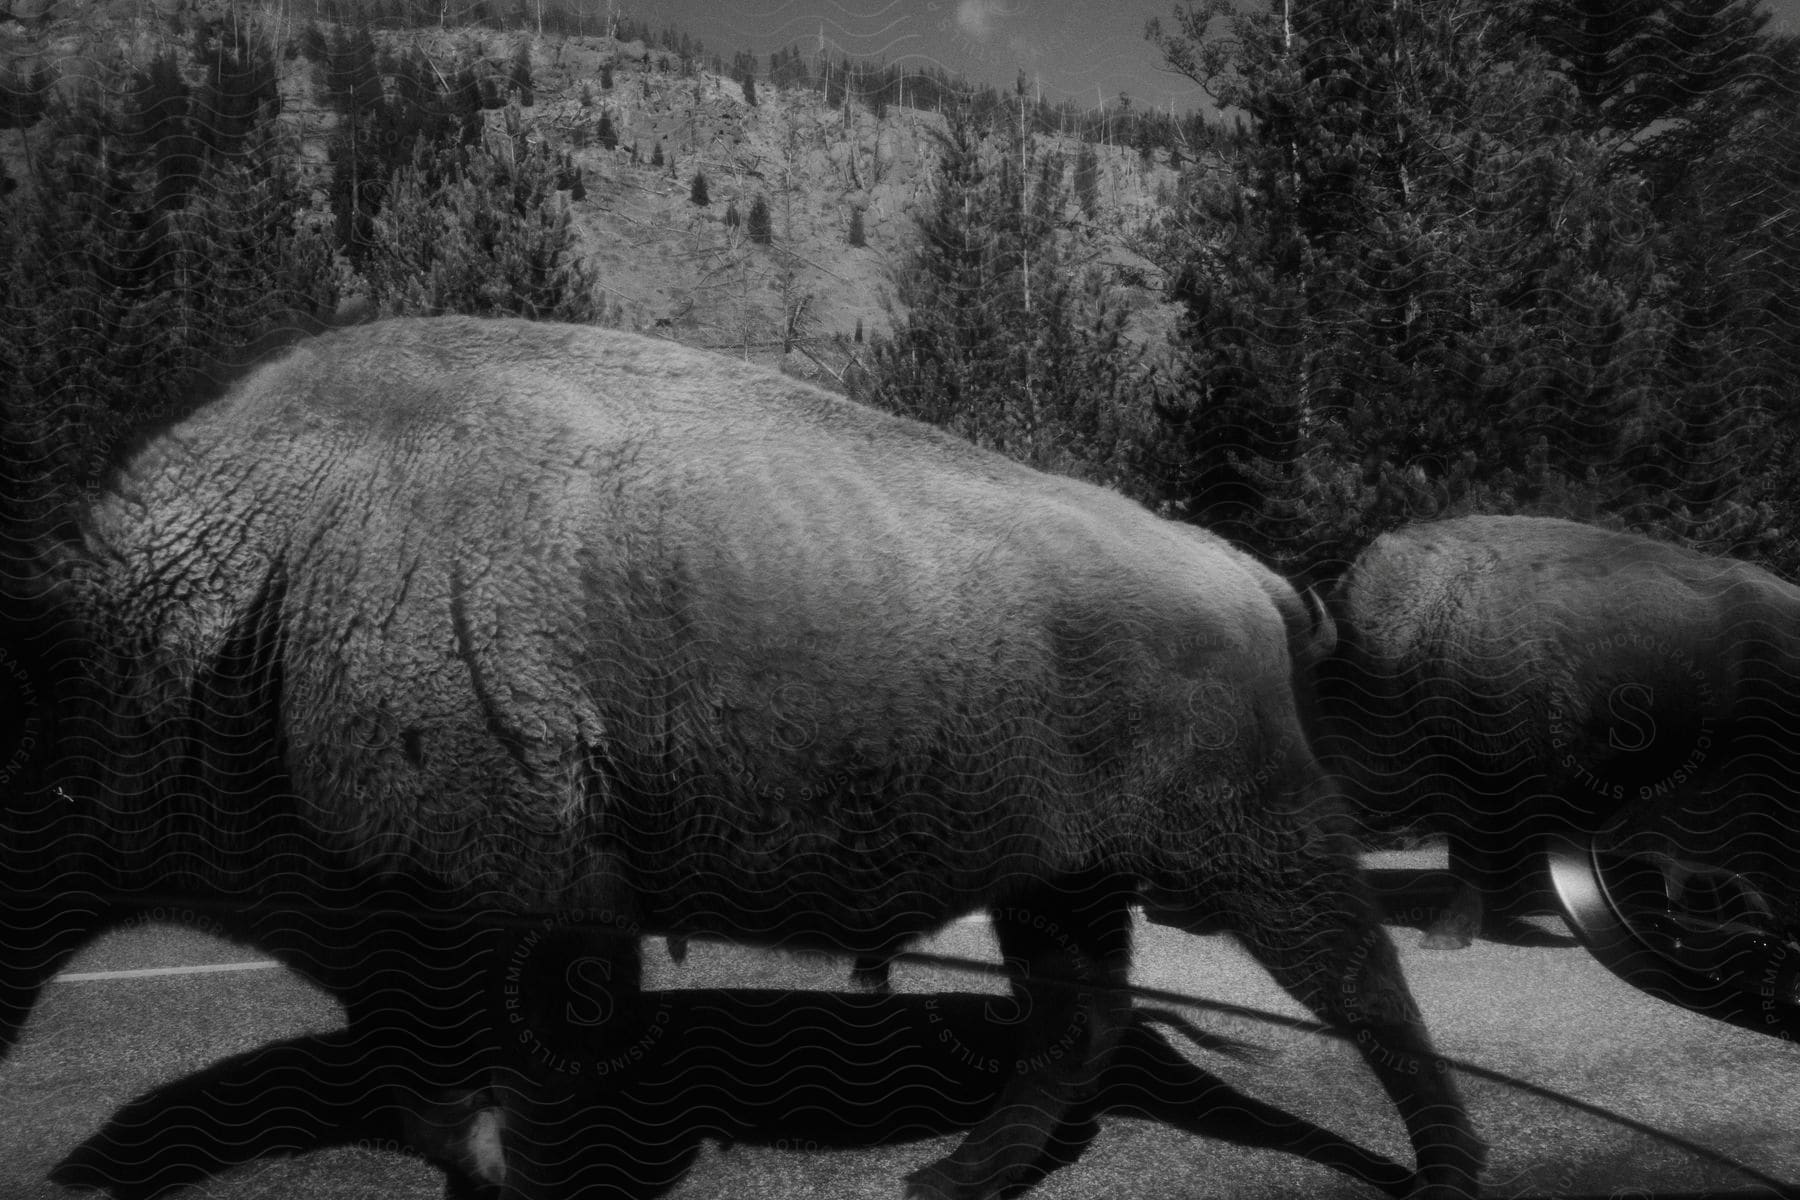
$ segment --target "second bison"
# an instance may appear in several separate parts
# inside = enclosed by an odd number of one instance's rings
[[[1464,947],[1496,905],[1518,910],[1528,902],[1546,836],[1593,834],[1625,818],[1657,832],[1668,852],[1742,867],[1757,906],[1792,912],[1800,850],[1800,589],[1746,562],[1715,558],[1647,538],[1550,518],[1479,516],[1411,526],[1383,536],[1358,558],[1331,598],[1341,640],[1324,685],[1322,752],[1364,810],[1448,836],[1458,893],[1427,933],[1427,946]]]

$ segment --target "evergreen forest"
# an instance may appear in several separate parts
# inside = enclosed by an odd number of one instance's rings
[[[1190,80],[1209,103],[1184,116],[1116,102],[1086,111],[1045,101],[1021,78],[1009,92],[922,70],[799,52],[713,54],[683,33],[630,24],[609,31],[677,78],[712,72],[753,113],[800,92],[825,110],[930,111],[931,187],[890,254],[888,322],[848,341],[824,382],[1040,467],[1113,486],[1166,515],[1214,528],[1302,583],[1326,579],[1373,536],[1404,521],[1472,511],[1547,513],[1634,529],[1800,572],[1800,53],[1749,0],[1268,0],[1193,0],[1147,27],[1143,53]],[[573,134],[534,122],[535,76],[560,39],[605,33],[554,4],[486,5],[466,17],[494,35],[450,59],[409,46],[408,30],[440,25],[439,6],[318,3],[279,35],[252,11],[186,15],[154,52],[89,57],[78,76],[43,54],[0,63],[0,130],[17,139],[0,220],[0,503],[15,530],[61,521],[143,431],[190,412],[241,364],[302,332],[377,314],[459,312],[622,324],[572,218],[587,189],[576,149],[660,156],[664,144],[626,146],[605,110]],[[1175,172],[1134,234],[1149,273],[1096,253],[1104,157],[1124,151]],[[762,194],[721,192],[723,174],[671,147],[665,170],[685,204],[769,254],[786,237]],[[323,155],[306,153],[280,79],[307,71],[328,131]],[[807,304],[784,296],[783,350],[806,344]],[[1169,318],[1148,337],[1131,317],[1145,291]],[[864,213],[848,213],[845,243],[872,252]]]

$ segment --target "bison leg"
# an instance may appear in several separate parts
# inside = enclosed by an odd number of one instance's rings
[[[300,964],[344,1000],[349,1029],[291,1040],[230,1059],[135,1101],[58,1166],[58,1181],[107,1188],[122,1200],[146,1200],[256,1158],[363,1140],[417,1153],[446,1170],[452,1200],[496,1195],[507,1174],[501,1137],[505,1109],[492,1086],[495,1068],[505,1063],[511,1030],[497,994],[519,936],[450,910],[431,918],[373,908],[283,910],[255,905],[236,917],[242,931]]]
[[[1008,1076],[991,1112],[950,1155],[912,1173],[907,1180],[910,1200],[980,1200],[1032,1179],[1053,1137],[1075,1110],[1095,1094],[1104,1067],[1131,1018],[1127,985],[1130,955],[1129,893],[1113,878],[1084,878],[1064,888],[1047,883],[990,914],[1002,953],[1011,969],[1017,1031],[1012,1043],[1016,1061],[1001,1068]]]
[[[0,1059],[11,1050],[46,984],[84,944],[119,920],[123,914],[117,908],[98,899],[26,892],[0,895]]]
[[[881,955],[859,955],[854,961],[851,978],[853,984],[862,990],[878,995],[891,995],[891,959]]]
[[[1505,920],[1531,912],[1539,897],[1537,892],[1539,849],[1537,840],[1521,840],[1516,833],[1502,834],[1451,835],[1448,840],[1448,862],[1454,881],[1452,894],[1444,909],[1426,932],[1420,945],[1433,949],[1459,949],[1468,947],[1479,932],[1488,929],[1503,937]]]
[[[1443,909],[1425,932],[1420,944],[1427,949],[1459,949],[1468,947],[1483,924],[1486,909],[1485,896],[1494,886],[1499,877],[1487,855],[1477,849],[1463,837],[1451,836],[1448,843],[1448,864],[1453,880],[1451,894]]]
[[[240,1054],[140,1096],[114,1114],[105,1127],[70,1153],[51,1173],[52,1180],[64,1186],[105,1189],[118,1200],[151,1200],[258,1158],[289,1155],[355,1142],[417,1151],[454,1172],[460,1163],[447,1137],[441,1153],[433,1153],[433,1140],[406,1124],[402,1095],[387,1088],[378,1045],[355,1029],[296,1037]]]
[[[494,1091],[500,1098],[498,1114],[481,1112],[477,1122],[460,1126],[467,1149],[480,1150],[497,1135],[504,1162],[505,1195],[523,1200],[541,1200],[586,1194],[586,1189],[616,1186],[617,1148],[593,1145],[583,1129],[589,1096],[603,1101],[615,1091],[617,1079],[636,1059],[644,1022],[639,943],[634,935],[561,928],[521,935],[497,972],[497,1034],[503,1056]]]
[[[53,1175],[59,1183],[107,1189],[119,1200],[149,1200],[257,1158],[358,1142],[419,1154],[447,1172],[447,1200],[578,1195],[570,1182],[596,1152],[613,1161],[614,1147],[589,1149],[580,1135],[577,1069],[605,1047],[594,1035],[616,1036],[611,993],[590,968],[603,959],[620,970],[618,986],[636,992],[636,942],[563,929],[468,929],[460,922],[409,922],[390,917],[361,932],[391,950],[366,956],[372,964],[347,1001],[349,1029],[295,1038],[234,1057],[137,1099],[67,1157]]]
[[[1461,1200],[1478,1194],[1477,1179],[1486,1151],[1473,1129],[1446,1064],[1436,1056],[1403,976],[1391,941],[1376,919],[1374,903],[1347,841],[1327,834],[1301,814],[1271,805],[1257,813],[1256,833],[1227,833],[1208,866],[1196,870],[1195,889],[1208,877],[1227,918],[1246,947],[1290,994],[1351,1040],[1366,1059],[1404,1118],[1416,1152],[1416,1200]]]
[[[1243,1146],[1272,1149],[1298,1155],[1361,1180],[1394,1197],[1405,1196],[1413,1174],[1401,1164],[1375,1154],[1299,1116],[1245,1095],[1178,1052],[1150,1023],[1151,1015],[1141,1009],[1122,1039],[1091,1107],[1093,1112],[1147,1118],[1200,1136],[1216,1138]]]

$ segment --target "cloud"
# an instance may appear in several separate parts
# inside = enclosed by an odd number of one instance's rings
[[[1000,10],[1000,5],[993,0],[959,0],[957,10],[957,23],[966,36],[979,40],[985,40],[993,33],[994,21]]]
[[[1008,47],[1013,56],[1023,64],[1029,66],[1034,66],[1039,63],[1043,56],[1043,50],[1034,40],[1021,35],[1014,35],[1008,39]]]

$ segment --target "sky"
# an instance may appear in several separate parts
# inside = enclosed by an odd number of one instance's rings
[[[622,10],[656,28],[665,23],[684,29],[727,58],[734,49],[752,50],[765,58],[770,50],[797,43],[810,54],[817,51],[821,33],[832,54],[933,65],[973,81],[1010,89],[1020,70],[1052,100],[1071,99],[1091,107],[1102,97],[1115,104],[1121,90],[1130,94],[1134,106],[1148,103],[1166,109],[1173,98],[1179,111],[1200,106],[1201,95],[1193,84],[1156,66],[1160,60],[1142,34],[1146,20],[1158,15],[1168,24],[1174,0],[619,0]]]
[[[931,64],[973,81],[1010,89],[1020,70],[1052,100],[1070,99],[1089,107],[1128,92],[1134,104],[1181,111],[1207,107],[1196,85],[1161,67],[1157,52],[1142,36],[1147,19],[1158,16],[1170,27],[1175,0],[615,0],[621,9],[655,28],[668,24],[700,38],[709,53],[750,50],[766,58],[768,51],[796,43],[815,53],[822,35],[832,54]],[[1800,33],[1800,0],[1768,0],[1773,31]]]

